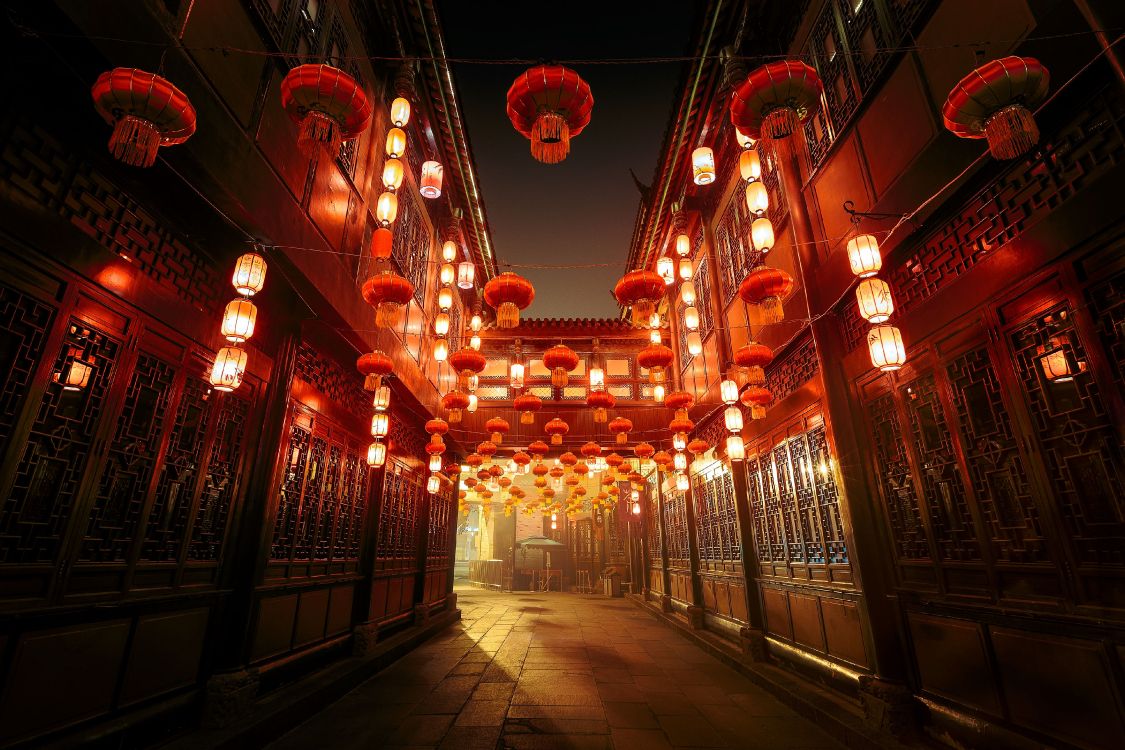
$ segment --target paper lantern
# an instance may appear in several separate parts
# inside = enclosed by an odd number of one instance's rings
[[[735,433],[740,432],[744,427],[742,410],[737,406],[732,405],[724,410],[724,426],[730,432]]]
[[[386,457],[386,447],[383,443],[377,442],[373,442],[368,446],[367,457],[367,464],[373,468],[378,468],[384,465]]]
[[[402,128],[408,123],[411,115],[411,106],[409,101],[403,97],[397,97],[392,102],[390,110],[391,115],[390,118],[395,127]]]
[[[662,334],[659,329],[653,328],[655,329],[650,330],[649,339],[650,344],[658,345],[662,344]]]
[[[669,286],[675,282],[675,265],[673,260],[667,256],[661,256],[657,262],[657,273],[663,280],[665,284]]]
[[[692,253],[691,241],[687,234],[683,233],[679,233],[675,239],[675,251],[680,257],[690,256]]]
[[[490,439],[492,443],[498,445],[502,444],[503,436],[509,432],[510,426],[506,420],[498,417],[490,418],[486,423],[485,428],[490,434]]]
[[[444,337],[448,335],[451,323],[449,313],[441,312],[434,317],[433,327],[435,335],[439,337]]]
[[[681,452],[674,453],[673,462],[673,469],[680,472],[686,471],[688,463],[686,455]]]
[[[867,335],[867,341],[872,365],[882,371],[892,371],[900,369],[905,363],[906,359],[905,349],[898,327],[883,324],[873,326]]]
[[[443,285],[450,285],[455,281],[456,275],[456,267],[450,263],[443,263],[439,270],[439,283]]]
[[[590,367],[588,372],[589,390],[596,391],[604,390],[605,386],[605,370],[600,366],[596,365]]]
[[[741,401],[750,411],[750,415],[753,420],[763,419],[766,413],[766,408],[772,401],[773,397],[771,392],[765,388],[760,386],[749,386],[741,393]]]
[[[475,265],[469,261],[462,261],[457,268],[457,286],[462,289],[468,290],[474,288],[475,276]]]
[[[96,112],[114,128],[109,141],[109,149],[115,158],[131,166],[149,167],[154,164],[159,147],[181,144],[196,131],[196,111],[185,94],[167,80],[151,73],[131,68],[116,68],[100,75],[91,90]],[[18,71],[11,70],[12,75],[19,75]]]
[[[614,290],[614,296],[620,304],[631,308],[632,320],[635,325],[643,325],[656,310],[658,304],[665,294],[665,285],[664,278],[656,272],[644,270],[635,270],[627,273],[616,283]]]
[[[860,314],[864,319],[873,324],[883,323],[889,319],[894,310],[893,297],[889,285],[883,280],[876,278],[867,278],[860,282],[856,290],[856,295]]]
[[[373,395],[372,404],[373,408],[377,411],[385,411],[389,408],[391,396],[389,387],[386,385],[382,385],[375,390]]]
[[[54,381],[62,386],[63,391],[77,392],[86,387],[93,372],[93,367],[75,356],[70,356],[66,361],[60,371],[54,374]]]
[[[437,338],[434,340],[433,351],[433,357],[436,362],[445,362],[449,355],[449,344],[447,339],[443,338]]]
[[[756,143],[756,139],[747,135],[736,129],[735,129],[734,133],[737,143],[741,149],[746,150],[753,149]]]
[[[678,452],[685,450],[687,441],[686,434],[679,432],[674,434],[672,442],[674,450]]]
[[[255,329],[257,310],[255,305],[247,299],[236,299],[226,305],[221,324],[221,334],[228,341],[234,344],[242,343],[252,337]]]
[[[427,492],[432,495],[436,494],[440,491],[441,485],[440,477],[436,474],[431,474],[427,482]]]
[[[720,383],[720,390],[721,400],[728,405],[734,404],[738,400],[739,386],[734,380],[726,379]]]
[[[607,419],[607,410],[615,406],[616,400],[612,394],[604,391],[590,391],[587,395],[587,405],[594,410],[594,423],[605,423]]]
[[[637,363],[640,367],[649,371],[650,382],[659,383],[664,380],[665,370],[672,365],[675,355],[670,348],[662,344],[650,344],[636,354]]]
[[[739,158],[739,164],[740,174],[743,180],[752,182],[761,179],[761,164],[759,154],[757,150],[751,148],[742,151]]]
[[[763,255],[767,254],[774,246],[775,242],[775,236],[772,223],[767,217],[761,217],[754,220],[751,226],[751,240],[754,248]]]
[[[443,461],[441,455],[434,454],[430,456],[428,467],[431,472],[436,472],[441,470]]]
[[[803,62],[794,60],[781,60],[764,65],[754,70],[732,93],[730,99],[731,121],[738,131],[755,138],[760,138],[767,147],[774,147],[789,142],[790,137],[800,132],[802,123],[819,108],[824,86],[814,68]]]
[[[686,258],[681,258],[678,264],[678,276],[683,282],[691,279],[693,275],[693,265],[691,259],[684,257]]]
[[[743,440],[739,435],[731,435],[726,438],[726,453],[729,459],[733,461],[741,461],[745,460],[745,450]]]
[[[333,159],[338,153],[342,141],[355,138],[369,126],[373,112],[371,102],[357,81],[339,68],[321,64],[306,64],[292,68],[281,83],[281,104],[291,119],[299,123],[298,146],[305,156],[311,157],[317,146],[322,146]],[[400,152],[389,156],[401,156]]]
[[[594,100],[589,86],[575,71],[560,65],[538,65],[517,76],[507,93],[507,114],[513,126],[520,134],[529,139],[533,158],[549,165],[560,162],[569,154],[570,140],[579,135],[590,121]]]
[[[542,362],[544,367],[551,371],[552,377],[552,385],[559,388],[566,387],[569,382],[568,373],[576,368],[579,363],[579,356],[568,347],[562,344],[558,344],[544,351]]]
[[[658,403],[663,402],[665,395],[665,387],[661,384],[656,384],[653,388],[652,394],[653,396],[653,400]]]
[[[744,368],[746,375],[746,383],[753,385],[762,385],[765,381],[764,367],[770,364],[774,358],[773,350],[766,346],[757,342],[752,341],[735,351],[733,362],[736,366]]]
[[[442,246],[442,257],[444,262],[451,263],[455,260],[458,254],[458,246],[456,242],[452,240],[446,240]]]
[[[377,413],[372,416],[370,431],[373,437],[381,438],[387,436],[389,429],[389,416],[385,413]]]
[[[365,301],[376,309],[376,324],[385,327],[394,327],[400,322],[402,309],[414,296],[414,286],[407,279],[386,270],[367,279],[364,283],[361,291]]]
[[[686,338],[686,343],[688,351],[691,356],[696,356],[702,353],[703,347],[701,336],[699,332],[694,330],[687,333]]]
[[[707,185],[714,182],[716,172],[714,155],[712,149],[705,146],[696,148],[691,155],[692,164],[693,180],[696,185]]]
[[[685,492],[689,490],[690,486],[689,480],[686,474],[681,473],[676,476],[676,489],[680,492]]]
[[[394,191],[400,189],[404,176],[404,167],[402,163],[399,159],[387,159],[384,163],[382,178],[383,186],[389,191]]]
[[[478,334],[474,334],[470,339],[470,347],[474,349],[479,351],[481,347],[482,342],[481,338]]]
[[[878,243],[875,237],[869,234],[863,234],[851,238],[847,244],[847,250],[852,273],[860,278],[866,278],[875,275],[882,268],[881,255]]]
[[[405,132],[399,128],[395,127],[390,129],[387,134],[385,145],[385,152],[388,157],[397,159],[403,156],[405,152],[407,141]]]
[[[646,442],[643,442],[634,447],[634,455],[643,462],[651,458],[655,452],[655,450],[652,445]]]
[[[695,304],[697,300],[694,284],[690,281],[684,281],[680,287],[680,298],[684,305],[691,306]]]
[[[1051,336],[1047,345],[1042,345],[1037,348],[1037,352],[1042,372],[1050,383],[1063,383],[1073,381],[1077,375],[1084,373],[1087,369],[1087,363],[1076,359],[1072,343],[1067,335]]]
[[[388,226],[394,222],[397,217],[398,205],[397,194],[387,191],[382,193],[378,199],[376,207],[376,217],[384,226]]]
[[[225,392],[232,392],[241,385],[247,364],[247,354],[242,348],[232,347],[222,347],[218,352],[210,374],[210,384],[216,391]]]
[[[691,440],[687,445],[687,451],[697,457],[706,453],[711,447],[708,442],[699,438]]]
[[[447,411],[449,422],[454,424],[460,422],[462,418],[462,411],[469,406],[470,400],[468,395],[458,391],[451,391],[442,397],[442,405]]]
[[[512,363],[510,366],[510,387],[513,389],[518,389],[522,388],[524,384],[525,368],[523,364],[519,363]]]
[[[453,302],[453,293],[451,287],[443,287],[438,291],[437,302],[439,309],[446,311],[451,309]]]
[[[419,189],[420,194],[425,198],[430,199],[435,199],[440,197],[442,191],[443,173],[443,167],[438,161],[425,161],[422,166]]]
[[[381,385],[383,377],[391,373],[393,369],[393,362],[388,356],[379,350],[361,355],[357,360],[356,366],[359,372],[365,376],[364,388],[369,391],[377,390]]]
[[[520,412],[520,424],[534,424],[534,413],[538,411],[542,408],[542,401],[539,396],[532,394],[523,394],[513,399],[513,408]]]
[[[425,431],[435,439],[440,441],[442,435],[449,433],[449,426],[447,422],[439,418],[432,418],[425,423],[424,427]]]
[[[259,254],[251,252],[241,255],[236,262],[232,279],[232,283],[236,291],[243,296],[251,297],[263,289],[267,268],[266,261]]]
[[[388,228],[380,225],[372,234],[371,251],[372,257],[378,260],[386,260],[391,257],[393,248],[393,232]]]
[[[519,323],[519,312],[529,306],[534,299],[534,288],[528,280],[511,272],[504,272],[489,280],[484,287],[484,300],[497,311],[497,328],[515,328]]]
[[[622,445],[627,444],[628,440],[628,434],[633,428],[633,422],[627,418],[618,416],[608,423],[608,430],[616,436],[615,440],[617,444]]]
[[[544,430],[550,437],[550,441],[552,445],[561,445],[563,441],[563,436],[565,436],[569,430],[567,423],[556,417],[546,423]]]
[[[739,288],[739,295],[742,300],[755,308],[756,313],[764,323],[777,323],[784,319],[783,301],[793,290],[795,280],[787,273],[779,269],[759,265],[748,273]]]
[[[754,216],[760,216],[768,210],[769,206],[769,197],[768,192],[764,184],[760,181],[755,181],[747,184],[745,191],[745,200],[747,208]]]
[[[1039,141],[1039,131],[1031,111],[1046,97],[1049,86],[1049,72],[1038,60],[1028,57],[1009,56],[989,62],[971,72],[952,89],[942,109],[944,126],[956,136],[963,138],[986,138],[993,158],[1014,159],[1026,153]]]

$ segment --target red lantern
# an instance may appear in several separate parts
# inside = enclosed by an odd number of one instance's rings
[[[159,147],[181,144],[196,131],[196,112],[185,94],[167,80],[154,74],[132,68],[116,68],[100,75],[90,91],[97,111],[114,129],[109,141],[109,149],[116,159],[132,166],[149,167],[153,165]]]
[[[389,357],[380,351],[376,350],[359,356],[356,364],[358,371],[365,376],[364,389],[371,391],[377,390],[381,385],[382,378],[393,371],[393,362]]]
[[[393,233],[391,229],[381,226],[375,230],[372,237],[371,250],[372,256],[378,260],[385,260],[390,258],[392,254],[393,240]]]
[[[531,141],[531,154],[537,160],[548,165],[560,162],[568,156],[570,139],[577,136],[590,121],[594,101],[589,85],[574,71],[561,65],[540,65],[526,71],[516,78],[507,94],[507,114],[514,128]]]
[[[513,407],[520,412],[520,424],[534,424],[534,413],[538,411],[542,408],[542,401],[540,397],[530,393],[526,393],[516,397],[513,401]]]
[[[653,455],[653,461],[662,469],[666,469],[672,464],[673,460],[672,456],[667,452],[662,450]]]
[[[654,271],[642,270],[635,270],[627,273],[616,283],[614,290],[614,296],[620,304],[631,308],[633,324],[638,325],[647,324],[651,316],[656,310],[657,305],[664,295],[666,286],[663,277]]]
[[[585,463],[577,463],[572,469],[575,474],[581,476],[586,475],[589,471],[589,466]]]
[[[425,431],[435,437],[440,442],[442,435],[447,434],[449,430],[449,426],[446,421],[439,418],[434,418],[429,420],[425,424]]]
[[[510,272],[500,274],[487,282],[484,288],[484,300],[497,311],[497,327],[502,328],[513,328],[519,324],[519,311],[528,307],[534,299],[534,288],[528,280]]]
[[[443,408],[447,410],[450,423],[459,423],[462,418],[462,411],[469,406],[470,401],[468,395],[458,391],[451,391],[443,396],[442,401]]]
[[[1049,87],[1049,74],[1046,68],[1035,58],[1011,56],[989,62],[973,71],[953,88],[943,107],[943,119],[946,129],[960,138],[986,138],[993,158],[1014,159],[1026,153],[1039,141],[1039,131],[1031,110],[1045,98]]]
[[[425,447],[426,452],[431,455],[439,455],[444,453],[446,449],[445,445],[439,438],[427,443]]]
[[[616,435],[616,443],[622,445],[628,443],[628,433],[633,430],[633,425],[632,421],[624,417],[618,416],[608,423],[608,430]]]
[[[464,347],[451,354],[448,359],[449,364],[462,380],[467,382],[470,377],[483,371],[487,364],[486,358],[478,351],[470,347]]]
[[[512,460],[517,466],[522,467],[527,466],[531,461],[531,457],[528,453],[521,451],[517,451],[512,455]]]
[[[528,445],[528,452],[537,459],[541,459],[549,450],[549,446],[545,443],[541,441],[534,441]]]
[[[764,367],[773,361],[774,355],[773,350],[762,344],[751,341],[751,342],[737,350],[733,357],[734,364],[745,369],[747,374],[747,383],[753,385],[761,385],[765,382]]]
[[[587,396],[587,405],[594,410],[594,423],[605,423],[607,419],[607,410],[615,406],[616,400],[613,395],[605,391],[590,391]]]
[[[491,458],[497,451],[497,447],[493,442],[485,441],[477,445],[477,453],[483,457],[485,463],[491,462]]]
[[[763,265],[759,265],[750,271],[739,287],[739,295],[743,301],[752,306],[760,318],[760,323],[777,323],[784,319],[783,301],[793,290],[795,283],[793,277],[784,271]]]
[[[366,94],[354,78],[338,68],[321,64],[304,64],[291,69],[281,83],[281,104],[291,119],[299,123],[298,146],[305,156],[312,157],[317,145],[324,145],[329,155],[335,157],[343,141],[355,138],[369,126],[372,114],[372,106]]]
[[[547,465],[540,462],[533,467],[532,472],[536,477],[543,477],[547,475],[549,471],[549,469]]]
[[[639,366],[650,371],[649,378],[652,383],[660,383],[664,381],[665,370],[673,364],[674,354],[670,348],[662,344],[650,344],[637,353],[637,362]]]
[[[605,457],[605,461],[608,466],[615,469],[621,466],[625,462],[625,458],[614,452]]]
[[[751,419],[760,419],[764,417],[766,412],[766,407],[771,403],[773,398],[771,392],[765,388],[758,386],[749,386],[742,393],[740,397],[743,404],[750,409]]]
[[[388,270],[368,278],[364,283],[362,289],[362,296],[367,303],[376,309],[376,325],[393,328],[399,323],[403,307],[414,297],[414,285],[406,279]]]
[[[634,447],[634,454],[643,461],[651,457],[656,452],[652,445],[648,444],[647,442],[643,442]]]
[[[476,453],[466,456],[465,463],[472,468],[475,469],[481,466],[484,462],[484,457]]]
[[[502,443],[503,435],[510,431],[510,424],[505,420],[496,416],[487,421],[485,427],[490,434],[490,441],[498,445]]]
[[[571,452],[565,452],[559,456],[559,462],[566,467],[572,467],[578,463],[577,456]]]
[[[546,350],[543,356],[543,365],[552,372],[552,385],[561,388],[569,385],[568,373],[576,368],[579,363],[579,357],[573,350],[562,344],[558,344]]]
[[[587,458],[595,458],[601,456],[602,448],[598,443],[591,441],[584,444],[580,449],[580,453]]]
[[[707,441],[697,438],[690,441],[687,445],[687,450],[697,457],[707,452],[711,446]]]
[[[664,402],[666,407],[677,412],[689,409],[694,405],[694,397],[691,393],[684,391],[675,391],[666,395]]]
[[[689,433],[695,426],[693,421],[685,417],[677,417],[670,422],[669,429],[674,434],[678,433],[683,434]]]
[[[801,123],[818,110],[824,87],[815,69],[803,62],[791,60],[782,60],[764,65],[751,72],[743,83],[732,92],[730,107],[732,124],[743,134],[762,141],[768,147],[783,142],[801,129]]]
[[[566,422],[556,417],[547,422],[544,428],[545,432],[550,436],[550,441],[552,445],[562,445],[563,437],[569,431],[569,427]]]

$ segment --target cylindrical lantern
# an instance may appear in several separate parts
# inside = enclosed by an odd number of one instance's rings
[[[881,255],[878,243],[874,236],[867,234],[863,234],[850,239],[847,244],[847,250],[851,269],[853,274],[861,278],[865,278],[875,275],[882,268]]]
[[[435,335],[442,337],[448,336],[451,322],[449,314],[445,312],[440,312],[435,316],[433,326]]]
[[[653,400],[658,403],[663,403],[665,396],[665,386],[661,384],[658,384],[653,387]]]
[[[470,413],[475,413],[478,407],[479,403],[479,397],[475,394],[469,394],[468,399],[468,403],[465,409]]]
[[[468,377],[466,383],[467,386],[470,391],[475,391],[479,386],[479,375],[475,374],[473,374]]]
[[[696,300],[696,291],[692,281],[684,281],[680,287],[680,297],[684,304],[690,306],[695,304]]]
[[[723,402],[729,405],[733,404],[738,400],[739,386],[734,380],[726,379],[721,382],[720,388],[721,398]]]
[[[715,161],[712,149],[705,146],[694,149],[692,156],[692,160],[693,180],[696,185],[708,185],[715,181]]]
[[[754,220],[751,227],[751,237],[754,248],[764,255],[772,249],[775,243],[775,237],[772,223],[768,218],[762,217]]]
[[[743,414],[741,409],[737,406],[731,404],[724,412],[724,425],[729,432],[735,433],[740,432],[743,428]]]
[[[392,191],[399,189],[404,177],[404,168],[402,162],[397,159],[387,159],[384,164],[382,176],[383,185],[387,190]]]
[[[605,389],[605,374],[604,369],[599,366],[590,367],[589,374],[589,386],[590,390],[597,391]]]
[[[62,390],[75,392],[83,389],[88,385],[90,377],[94,369],[88,364],[75,357],[69,357],[60,372],[55,372],[54,381],[62,386]]]
[[[697,309],[693,306],[690,306],[684,309],[684,324],[688,331],[697,331],[700,324],[699,314]]]
[[[448,310],[452,307],[453,299],[453,293],[451,287],[442,287],[439,291],[437,301],[439,309],[443,310]]]
[[[253,336],[255,327],[257,310],[255,305],[247,299],[237,299],[229,302],[225,309],[221,325],[221,334],[230,342],[236,344],[244,342]]]
[[[443,362],[447,360],[449,353],[448,341],[444,338],[437,338],[434,343],[433,350],[433,356],[436,362]]]
[[[456,242],[452,240],[446,240],[442,246],[442,257],[445,262],[451,263],[456,259],[458,252],[458,246]]]
[[[232,280],[232,284],[238,293],[247,297],[251,297],[263,288],[267,267],[266,260],[256,253],[246,253],[237,259]]]
[[[518,389],[524,387],[525,367],[522,363],[512,363],[510,367],[510,386],[514,389]]]
[[[475,279],[475,265],[469,261],[462,261],[457,268],[457,287],[468,290],[473,288]]]
[[[747,184],[745,191],[745,199],[747,208],[753,215],[760,216],[765,213],[769,206],[769,199],[768,192],[764,184],[760,181],[755,181]]]
[[[218,352],[210,374],[210,383],[215,390],[222,392],[231,392],[240,386],[244,375],[247,363],[247,353],[239,347],[223,347]]]
[[[402,97],[398,97],[392,101],[391,108],[391,122],[398,128],[404,127],[409,121],[411,113],[411,106],[408,100]]]
[[[441,485],[440,477],[436,474],[431,474],[427,482],[427,492],[432,495],[436,494],[440,491]]]
[[[743,180],[750,181],[755,181],[761,179],[761,165],[758,151],[754,149],[746,149],[740,153],[739,163],[740,173]]]
[[[690,486],[689,480],[686,474],[681,473],[676,476],[676,489],[681,492],[686,492]]]
[[[368,446],[367,457],[367,464],[371,467],[378,468],[384,465],[386,456],[386,447],[383,443],[377,442],[373,442]]]
[[[673,260],[667,256],[661,256],[657,262],[657,272],[662,278],[667,286],[675,282],[675,270]]]
[[[742,437],[738,435],[732,435],[727,437],[726,442],[726,453],[730,460],[735,461],[741,461],[745,459],[745,450]]]
[[[374,391],[372,407],[379,412],[385,411],[389,408],[391,396],[389,386],[382,385]]]
[[[480,350],[482,341],[480,336],[478,334],[474,334],[470,339],[470,347],[478,351]]]
[[[686,339],[687,346],[689,353],[693,356],[698,356],[703,350],[703,346],[700,334],[698,331],[691,331],[687,334]]]
[[[682,472],[687,470],[687,458],[685,454],[681,452],[677,452],[674,456],[673,465],[675,471]]]
[[[661,332],[658,328],[654,328],[650,330],[650,344],[662,344],[662,336]]]
[[[443,263],[439,272],[439,283],[447,286],[453,283],[456,277],[456,268],[450,263]]]
[[[429,460],[429,470],[432,472],[437,472],[441,470],[443,460],[441,454],[433,454]]]
[[[883,323],[889,319],[894,310],[893,297],[889,285],[880,278],[867,278],[860,282],[856,290],[856,295],[861,316],[872,324]]]
[[[683,433],[674,433],[672,442],[674,451],[681,452],[686,449],[686,435]]]
[[[371,435],[378,438],[386,437],[389,430],[389,416],[385,413],[377,413],[372,416],[371,427]]]
[[[872,365],[882,371],[893,371],[901,368],[906,360],[905,348],[898,327],[883,324],[874,326],[869,332],[867,339]]]
[[[691,254],[691,241],[687,234],[681,233],[675,237],[675,248],[677,255],[683,257]]]
[[[641,506],[638,500],[634,500],[632,504],[632,511],[633,515],[640,515],[641,511]]]
[[[680,259],[678,266],[678,276],[683,281],[690,280],[693,275],[693,265],[690,258],[685,257]]]
[[[396,194],[388,191],[382,193],[377,201],[376,212],[377,219],[385,226],[390,225],[397,218],[398,203]]]
[[[441,196],[443,177],[443,167],[438,161],[427,161],[422,164],[419,190],[421,195],[425,198],[430,199],[435,199]]]
[[[406,134],[399,128],[396,127],[389,130],[387,136],[385,150],[388,157],[397,159],[404,155],[406,147]]]

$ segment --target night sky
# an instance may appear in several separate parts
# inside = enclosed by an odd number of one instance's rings
[[[505,95],[513,80],[527,66],[456,63],[451,64],[478,174],[496,256],[502,271],[505,263],[611,263],[610,267],[583,269],[512,269],[530,279],[536,288],[536,300],[524,314],[529,317],[614,317],[618,314],[611,287],[622,274],[640,198],[629,172],[630,167],[644,184],[651,183],[683,64],[665,62],[656,64],[572,65],[591,87],[595,101],[590,125],[571,143],[570,155],[561,164],[544,165],[531,158],[529,142],[513,129],[505,113]],[[579,58],[664,57],[688,54],[697,8],[694,2],[517,3],[446,0],[437,3],[449,58],[569,60]]]

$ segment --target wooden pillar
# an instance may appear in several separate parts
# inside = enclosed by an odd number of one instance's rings
[[[700,566],[693,492],[690,486],[684,493],[685,511],[689,550],[689,559],[691,571],[692,605],[688,609],[689,624],[694,628],[701,629],[704,627],[702,585],[699,574]]]
[[[663,590],[661,601],[661,609],[666,612],[671,612],[671,598],[670,591],[671,583],[668,562],[668,549],[665,522],[664,495],[663,491],[664,473],[658,468],[656,474],[657,509],[659,534],[659,542],[661,549],[661,570]]]
[[[415,577],[413,598],[415,623],[424,623],[428,618],[428,608],[425,603],[425,589],[427,574],[427,565],[429,545],[429,519],[434,497],[424,486],[422,496],[422,501],[418,513],[416,548],[416,560],[417,572]]]
[[[452,486],[450,498],[450,506],[447,520],[450,538],[448,546],[449,556],[449,579],[447,583],[447,608],[453,610],[456,606],[456,597],[454,593],[458,529],[459,505],[459,490],[461,478],[460,469],[460,461],[457,461],[458,472],[451,476]],[[515,534],[513,529],[513,546],[515,539]]]

